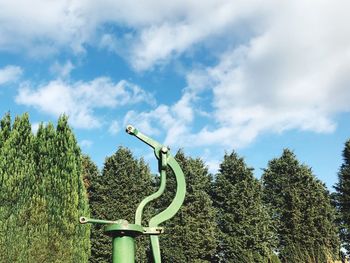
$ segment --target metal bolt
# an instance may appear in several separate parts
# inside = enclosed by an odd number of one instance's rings
[[[129,134],[133,132],[131,131],[135,128],[131,125],[128,125],[126,129],[126,132]]]
[[[167,148],[169,147],[163,146],[161,149],[162,153],[167,153],[169,149]]]

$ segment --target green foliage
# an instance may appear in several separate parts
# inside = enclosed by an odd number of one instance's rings
[[[12,128],[9,113],[1,120],[0,174],[1,187],[0,204],[0,228],[4,234],[0,234],[0,262],[86,262],[89,254],[89,230],[76,223],[80,215],[88,213],[87,198],[81,175],[81,155],[73,134],[68,125],[65,115],[59,119],[56,131],[50,123],[46,128],[41,125],[36,136],[32,132],[28,114],[15,118]]]
[[[300,164],[293,153],[288,150],[284,150],[282,156],[269,162],[268,167],[263,173],[264,198],[267,204],[271,206],[275,225],[279,239],[278,249],[281,258],[283,262],[327,262],[338,257],[339,245],[337,234],[337,229],[334,224],[335,216],[335,212],[330,202],[330,196],[326,189],[325,185],[315,178],[310,168]]]
[[[82,157],[74,135],[68,125],[66,116],[62,116],[58,121],[56,132],[55,148],[56,156],[50,163],[51,167],[55,171],[50,178],[53,179],[51,193],[52,206],[50,208],[52,212],[50,214],[52,221],[53,231],[58,230],[64,239],[60,245],[68,245],[72,250],[68,252],[70,262],[87,262],[89,254],[90,244],[88,241],[89,235],[89,228],[83,225],[77,224],[77,220],[81,215],[89,216],[88,211],[88,205],[86,191],[84,187],[82,169]]]
[[[30,244],[31,236],[29,235],[32,225],[29,224],[28,219],[30,212],[30,205],[33,201],[33,195],[35,190],[31,186],[34,180],[35,170],[34,171],[33,140],[34,138],[31,132],[31,128],[27,113],[20,117],[15,118],[12,129],[10,127],[10,117],[8,113],[2,120],[2,125],[1,137],[5,139],[2,144],[1,150],[0,175],[2,184],[0,205],[1,217],[1,229],[5,229],[5,233],[12,233],[4,236],[0,242],[0,246],[5,245],[4,254],[0,255],[1,259],[9,259],[5,262],[24,262],[28,257],[28,252],[25,248]]]
[[[143,198],[156,191],[159,178],[151,176],[148,166],[141,160],[135,159],[129,149],[119,148],[116,153],[106,159],[101,175],[89,157],[82,156],[73,133],[69,127],[65,115],[59,119],[56,127],[50,123],[45,126],[41,124],[36,135],[32,133],[28,114],[16,117],[12,124],[9,112],[0,122],[0,262],[35,262],[60,263],[111,262],[111,238],[105,236],[100,225],[93,225],[90,245],[90,226],[77,224],[80,216],[89,216],[88,197],[94,218],[111,220],[124,219],[133,222],[136,208]],[[188,157],[180,150],[175,156],[186,176],[187,192],[183,206],[172,219],[164,223],[166,233],[159,236],[163,262],[250,262],[278,263],[283,262],[308,262],[312,263],[333,262],[339,258],[339,240],[335,223],[335,212],[324,184],[315,178],[310,168],[299,163],[292,151],[285,150],[280,158],[271,160],[262,177],[263,188],[254,176],[253,172],[235,152],[225,155],[214,183],[202,160]],[[339,172],[339,181],[335,188],[334,201],[340,216],[340,234],[344,247],[350,252],[350,140],[345,143],[343,154],[344,161]],[[147,207],[144,212],[143,223],[145,227],[150,217],[160,212],[169,205],[175,195],[176,183],[172,171],[167,170],[167,188],[162,197]],[[137,262],[153,262],[149,248],[149,237],[137,237]]]
[[[183,206],[173,218],[164,223],[166,233],[160,236],[160,243],[163,262],[172,262],[176,263],[191,262],[212,262],[216,253],[217,241],[217,226],[215,220],[215,211],[212,206],[212,202],[208,193],[209,193],[211,182],[211,178],[206,167],[201,159],[193,159],[185,156],[183,152],[179,151],[175,157],[183,171],[186,179],[187,192]],[[157,207],[165,208],[169,205],[175,194],[176,185],[174,174],[169,170],[167,173],[167,186],[164,194],[159,200]]]
[[[262,201],[262,190],[259,181],[253,176],[252,169],[247,167],[243,159],[238,157],[237,153],[233,152],[230,154],[225,154],[223,162],[221,163],[219,172],[213,185],[212,196],[217,212],[217,220],[220,231],[220,241],[218,254],[221,262],[267,262],[274,255],[272,251],[275,244],[274,231],[273,233],[272,222],[267,210]]]
[[[273,253],[270,258],[269,263],[281,263],[281,262],[278,256],[274,253]]]
[[[340,235],[342,243],[348,254],[350,257],[350,139],[345,144],[343,152],[343,163],[340,168],[338,175],[338,182],[335,187],[336,190],[335,197],[336,206],[339,212],[340,218]]]
[[[132,155],[131,151],[125,148],[120,147],[116,153],[106,159],[103,170],[102,176],[98,175],[97,168],[91,163],[87,165],[89,171],[90,181],[89,191],[91,212],[93,218],[111,220],[124,219],[133,222],[136,209],[141,200],[153,192],[151,181],[151,177],[148,166],[142,160],[136,160]],[[106,263],[111,261],[111,254],[112,250],[111,243],[111,239],[103,234],[103,226],[99,225],[93,225],[91,236],[92,248],[90,262]],[[144,237],[138,237],[136,245],[137,247],[137,262],[145,262],[147,257],[147,252],[149,244],[149,240],[145,240]],[[144,218],[149,218],[149,212],[145,211]]]

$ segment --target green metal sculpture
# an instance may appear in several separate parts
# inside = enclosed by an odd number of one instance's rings
[[[106,234],[112,237],[113,247],[113,263],[135,263],[135,237],[142,235],[149,235],[150,237],[152,250],[155,263],[160,263],[161,261],[159,241],[158,236],[164,232],[162,227],[158,227],[161,223],[173,217],[180,208],[184,200],[186,191],[186,187],[184,175],[180,167],[177,162],[171,154],[169,148],[148,137],[129,124],[126,129],[126,133],[133,135],[154,149],[155,156],[158,160],[158,167],[160,175],[160,186],[158,191],[142,200],[137,209],[135,215],[135,223],[131,225],[128,221],[121,219],[116,221],[112,221],[93,219],[82,217],[80,219],[80,224],[93,223],[106,224],[105,231]],[[166,170],[167,166],[171,168],[175,175],[177,184],[176,194],[175,197],[171,203],[165,210],[151,218],[149,221],[149,227],[141,226],[143,209],[148,203],[162,195],[165,189],[166,183]]]

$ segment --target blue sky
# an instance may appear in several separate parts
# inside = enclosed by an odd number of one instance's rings
[[[0,1],[0,113],[10,112],[14,115],[30,112],[34,132],[40,122],[55,122],[60,114],[67,113],[82,148],[101,167],[106,156],[110,155],[121,145],[131,148],[137,156],[144,156],[146,160],[155,163],[150,149],[124,133],[124,127],[130,123],[145,133],[170,146],[173,152],[182,147],[188,155],[203,158],[214,174],[226,151],[236,150],[255,171],[258,178],[270,159],[279,156],[285,147],[294,150],[300,161],[312,167],[314,172],[330,189],[337,179],[337,172],[342,160],[341,154],[345,140],[350,139],[350,20],[348,13],[350,2],[345,0],[333,1],[327,0],[295,1],[259,0],[172,1],[66,0]]]

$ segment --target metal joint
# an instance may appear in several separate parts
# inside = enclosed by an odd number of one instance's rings
[[[164,228],[162,227],[144,227],[144,231],[143,234],[150,235],[159,235],[164,233]]]

